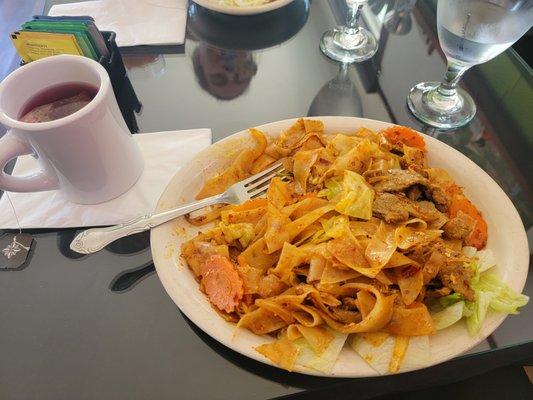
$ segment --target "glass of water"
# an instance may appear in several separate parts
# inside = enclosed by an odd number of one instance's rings
[[[346,0],[348,11],[346,23],[343,27],[326,31],[322,37],[320,44],[320,48],[325,55],[334,60],[345,63],[360,62],[364,61],[372,57],[376,53],[378,46],[376,39],[371,32],[360,25],[360,19],[362,10],[367,0]]]
[[[442,82],[427,82],[419,83],[411,89],[407,100],[409,108],[418,119],[427,124],[442,129],[454,128],[466,124],[474,117],[476,110],[475,103],[469,94],[457,86],[461,77],[470,67],[490,60],[505,50],[526,33],[533,23],[533,0],[438,0],[437,19],[439,41],[448,62],[447,69]]]

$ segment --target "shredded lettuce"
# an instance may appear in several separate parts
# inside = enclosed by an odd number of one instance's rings
[[[328,179],[325,183],[326,188],[319,192],[319,196],[323,197],[327,197],[327,199],[336,203],[335,210],[342,214],[356,218],[367,220],[372,217],[372,206],[374,198],[374,191],[368,185],[362,176],[352,171],[345,170],[343,175],[342,182],[337,178]]]
[[[476,262],[478,272],[480,273],[484,272],[493,267],[496,265],[496,260],[492,252],[493,251],[486,249],[488,250],[481,250],[476,252],[475,256],[477,259],[477,264]]]
[[[439,302],[442,307],[448,307],[458,302],[463,300],[463,298],[461,294],[457,293],[453,293],[453,294],[439,298]]]
[[[475,269],[476,273],[470,283],[475,295],[474,302],[465,301],[458,292],[438,299],[438,310],[434,310],[432,314],[437,330],[447,327],[465,317],[468,331],[472,335],[479,332],[489,309],[497,312],[509,314],[518,314],[518,308],[527,304],[529,300],[528,296],[518,293],[503,282],[494,273],[485,272],[496,265],[496,260],[491,250],[476,251],[475,248],[463,247],[463,253],[473,259],[471,266]]]
[[[434,324],[436,330],[441,330],[446,328],[454,324],[460,320],[463,316],[463,312],[465,303],[463,301],[459,301],[451,305],[436,313],[432,314],[432,317]]]
[[[518,314],[518,308],[523,306],[528,303],[529,297],[516,292],[504,283],[494,274],[485,272],[496,265],[496,260],[491,250],[479,250],[473,255],[474,261],[472,266],[477,271],[471,282],[471,286],[475,293],[475,300],[472,302],[466,302],[463,314],[466,318],[467,328],[471,334],[476,334],[481,328],[489,308],[494,311],[509,314]]]
[[[472,258],[471,267],[475,270],[475,274],[470,283],[474,285],[479,281],[481,274],[496,265],[496,260],[491,250],[488,249],[472,252],[468,247],[465,253],[465,248],[463,248],[463,252],[469,257]],[[472,253],[474,255],[468,255]]]
[[[315,353],[313,349],[303,337],[297,339],[293,342],[299,349],[298,357],[296,361],[296,364],[309,368],[317,370],[325,373],[329,373],[333,367],[343,347],[348,335],[337,332],[327,327],[328,331],[335,337],[333,339],[323,353],[319,356]]]
[[[471,284],[476,294],[474,302],[466,302],[465,306],[464,315],[466,318],[467,328],[471,334],[476,334],[480,330],[489,308],[497,312],[509,314],[518,314],[518,308],[527,304],[529,300],[528,296],[516,292],[500,280],[496,275],[489,273],[482,273],[476,283]]]
[[[488,293],[480,291],[475,291],[475,302],[466,302],[465,305],[464,313],[466,317],[466,323],[468,331],[472,335],[478,333],[485,319],[489,305],[492,295]]]
[[[477,250],[475,247],[469,246],[464,246],[462,249],[463,254],[464,254],[468,257],[472,258],[475,257]]]
[[[475,285],[475,290],[491,294],[489,306],[492,310],[499,312],[513,314],[518,314],[518,308],[527,304],[529,300],[528,296],[518,293],[500,280],[496,275],[489,273],[481,274],[480,280]]]

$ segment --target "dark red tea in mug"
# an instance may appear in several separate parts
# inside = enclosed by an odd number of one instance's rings
[[[34,95],[22,108],[18,118],[20,121],[34,123],[51,121],[65,117],[81,109],[89,103],[97,94],[98,88],[90,84],[79,82],[69,82],[55,85],[48,87]]]

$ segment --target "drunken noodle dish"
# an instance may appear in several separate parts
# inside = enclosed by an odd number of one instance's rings
[[[324,372],[330,371],[345,343],[380,373],[398,372],[428,358],[430,336],[464,318],[470,334],[478,333],[487,312],[517,313],[517,309],[527,303],[528,297],[513,291],[490,270],[496,263],[490,251],[485,249],[489,232],[484,217],[445,170],[428,166],[424,138],[408,127],[393,126],[378,133],[362,127],[350,135],[326,133],[322,121],[301,119],[274,139],[255,129],[249,129],[254,145],[241,151],[228,168],[206,181],[196,198],[203,198],[221,193],[233,184],[261,171],[280,160],[279,174],[270,181],[265,197],[254,198],[241,204],[216,207],[186,219],[193,225],[211,225],[182,245],[181,254],[213,307],[223,318],[258,335],[269,335],[273,340],[254,349],[274,363],[290,371],[297,365]]]

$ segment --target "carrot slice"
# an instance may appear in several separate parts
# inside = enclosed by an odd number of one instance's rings
[[[244,293],[243,286],[243,282],[238,273],[231,262],[227,257],[219,255],[211,255],[202,266],[201,274],[202,274],[201,284],[204,291],[211,302],[214,305],[219,309],[228,313],[233,312],[243,297]]]
[[[412,129],[404,126],[395,125],[386,129],[382,132],[385,137],[391,144],[395,145],[400,144],[404,144],[408,146],[418,148],[425,151],[425,144],[424,140],[422,136]]]
[[[472,231],[465,239],[465,245],[476,247],[478,249],[482,249],[486,244],[488,236],[488,227],[480,211],[476,208],[474,204],[464,196],[460,195],[456,195],[452,199],[449,205],[449,213],[451,218],[455,217],[459,211],[461,211],[475,219],[476,222]]]

